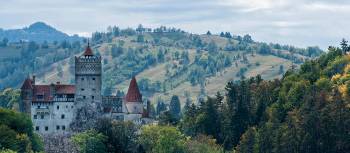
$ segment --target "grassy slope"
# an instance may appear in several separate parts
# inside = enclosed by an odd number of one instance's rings
[[[285,59],[270,55],[266,56],[258,55],[247,57],[252,64],[258,62],[260,63],[259,67],[253,64],[246,73],[246,77],[255,76],[260,73],[264,79],[272,79],[282,77],[279,73],[279,65],[283,65],[286,69],[291,66],[291,62]],[[207,94],[212,96],[218,91],[223,91],[225,86],[228,81],[240,79],[239,77],[236,77],[236,73],[238,72],[241,67],[245,67],[246,64],[239,63],[238,67],[234,66],[225,69],[224,72],[218,73],[216,76],[207,78],[206,89]],[[200,89],[199,85],[193,86],[188,81],[183,83],[179,86],[175,88],[164,93],[158,93],[145,95],[153,102],[156,102],[157,98],[160,97],[164,100],[169,101],[172,95],[178,95],[183,103],[185,100],[184,92],[187,91],[191,92],[192,101],[196,101],[198,94],[199,96]],[[161,64],[144,71],[137,76],[138,79],[147,78],[153,81],[160,80],[164,80],[165,76],[165,64]],[[115,86],[126,92],[128,88],[129,80],[125,80],[125,81]]]
[[[254,76],[258,74],[262,75],[264,79],[272,79],[280,77],[279,70],[279,65],[284,65],[285,70],[291,67],[291,61],[285,59],[270,55],[265,56],[257,54],[252,57],[249,53],[247,56],[251,65],[245,75],[247,77]],[[53,83],[59,81],[63,83],[69,83],[74,77],[69,71],[69,59],[65,59],[50,66],[43,72],[37,74],[39,83]],[[238,68],[234,64],[230,67],[212,77],[207,78],[206,87],[206,93],[209,95],[214,95],[218,91],[223,91],[223,88],[228,80],[235,80],[239,79],[236,75],[240,68],[248,66],[245,64],[238,62]],[[196,100],[200,90],[199,85],[193,87],[189,82],[185,82],[171,90],[169,90],[165,93],[143,93],[144,96],[149,98],[153,103],[159,97],[169,102],[170,97],[174,94],[179,96],[181,101],[184,102],[185,97],[183,92],[189,91],[194,102]],[[137,75],[137,79],[146,78],[152,81],[163,81],[165,78],[166,64],[162,63],[147,69]],[[112,63],[112,58],[109,50],[111,43],[104,43],[94,47],[96,48],[92,50],[99,51],[102,57],[108,59],[109,63]],[[206,42],[213,40],[221,47],[227,43],[227,39],[221,37],[202,35],[201,38]],[[135,37],[119,37],[114,39],[113,43],[115,43],[119,40],[124,40],[126,49],[128,47],[140,46],[140,44],[130,41],[135,39]],[[116,85],[116,88],[125,92],[127,91],[130,79],[128,79]],[[57,75],[57,68],[58,64],[62,66],[64,73],[62,78]],[[193,62],[196,53],[195,49],[186,49],[189,50],[191,62]],[[177,50],[182,51],[185,49],[177,48],[170,48],[170,52]],[[227,52],[227,54],[237,54],[237,52]],[[258,62],[261,65],[254,65]],[[151,46],[155,49],[158,47]]]

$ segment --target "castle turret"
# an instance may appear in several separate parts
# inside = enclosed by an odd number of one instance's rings
[[[74,106],[75,104],[74,120],[71,126],[72,130],[77,131],[84,130],[90,128],[94,125],[96,120],[101,114],[103,109],[102,106],[101,85],[102,86],[101,78],[102,71],[101,73],[102,66],[101,61],[101,57],[93,54],[89,43],[84,52],[81,56],[75,58],[75,81],[76,85]]]
[[[102,99],[101,94],[101,84],[102,86],[101,77],[101,71],[102,67],[101,62],[101,57],[99,56],[94,55],[89,45],[89,43],[84,53],[80,56],[75,58],[75,74],[76,92],[75,96],[76,98],[76,102],[80,103],[101,103]]]
[[[126,108],[128,113],[133,114],[141,114],[143,113],[143,109],[142,96],[139,90],[136,79],[137,78],[133,77],[130,83],[129,88],[124,100],[125,102]]]
[[[20,111],[24,113],[30,114],[31,112],[31,105],[33,97],[33,91],[35,83],[35,76],[33,76],[33,80],[28,77],[24,82],[21,88],[21,94],[20,96],[21,98],[19,106],[20,107]]]

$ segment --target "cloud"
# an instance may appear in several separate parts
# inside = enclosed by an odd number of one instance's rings
[[[85,35],[92,32],[105,30],[108,25],[117,25],[121,27],[135,27],[140,23],[150,27],[156,27],[162,25],[177,27],[193,33],[203,33],[209,30],[215,33],[223,31],[229,31],[235,34],[251,34],[257,41],[272,42],[276,42],[295,45],[304,47],[305,46],[317,45],[325,48],[329,45],[337,45],[341,38],[350,38],[350,30],[347,30],[350,24],[349,16],[350,10],[350,2],[343,0],[190,0],[102,0],[62,0],[58,1],[36,0],[8,0],[0,2],[0,27],[5,28],[20,28],[37,21],[43,21],[53,26],[70,34],[75,33]]]

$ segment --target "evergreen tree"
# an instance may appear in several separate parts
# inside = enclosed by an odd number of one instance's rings
[[[197,135],[198,131],[198,129],[196,123],[196,119],[198,111],[197,107],[196,105],[192,103],[185,112],[183,116],[182,121],[180,125],[180,127],[183,133],[187,134],[185,135],[193,136]]]
[[[144,35],[141,34],[137,36],[137,42],[142,43],[146,40],[144,40]]]
[[[349,49],[348,42],[349,41],[347,41],[343,38],[340,45],[341,45],[341,48],[344,55],[346,54],[346,51],[347,53]]]
[[[220,37],[225,37],[225,36],[224,32],[221,32],[220,35]]]
[[[166,111],[166,106],[162,100],[162,99],[159,98],[157,102],[156,112],[158,116],[159,115],[163,112]]]
[[[180,118],[181,108],[179,97],[177,95],[173,95],[170,102],[169,110],[171,114],[174,118],[178,119]]]
[[[213,41],[211,41],[208,45],[208,49],[209,53],[214,53],[218,51],[218,47],[216,43]]]
[[[255,153],[256,147],[255,149],[256,139],[256,128],[252,127],[253,128],[250,128],[243,134],[241,138],[240,143],[237,147],[236,151],[238,152],[236,153]]]

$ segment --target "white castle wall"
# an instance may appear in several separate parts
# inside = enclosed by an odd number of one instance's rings
[[[127,109],[127,113],[134,114],[142,114],[143,112],[143,103],[141,102],[125,102],[126,107]]]
[[[44,134],[52,133],[53,131],[53,115],[52,111],[53,107],[52,103],[44,102],[42,103],[32,103],[31,110],[31,116],[34,127],[34,130],[39,133]]]
[[[70,126],[71,121],[72,123],[73,118],[74,106],[74,102],[55,102],[54,105],[53,109],[54,123],[54,127],[55,133],[67,133],[68,130],[69,132]],[[65,129],[63,128],[64,126],[65,128]]]
[[[74,108],[74,103],[72,102],[54,102],[52,103],[47,102],[43,103],[33,103],[31,109],[32,113],[31,116],[35,131],[42,134],[57,133],[62,133],[60,134],[69,133],[69,128],[71,121],[72,123]]]

